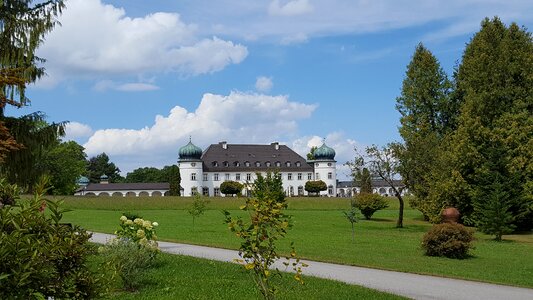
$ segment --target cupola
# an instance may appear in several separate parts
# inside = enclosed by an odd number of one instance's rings
[[[202,153],[202,149],[195,145],[189,139],[189,143],[179,149],[179,159],[182,160],[190,160],[192,159],[196,160],[201,158]]]
[[[334,149],[333,149],[329,147],[324,143],[321,147],[317,148],[313,153],[315,160],[334,160],[336,154]]]

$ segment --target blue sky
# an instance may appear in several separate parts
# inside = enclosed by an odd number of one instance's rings
[[[353,148],[400,140],[397,130],[399,116],[395,109],[395,99],[399,94],[406,67],[417,43],[422,42],[434,53],[449,74],[460,59],[465,45],[478,29],[482,18],[498,15],[507,25],[513,21],[530,29],[533,22],[533,1],[353,1],[323,0],[205,1],[131,0],[127,1],[69,0],[60,21],[62,25],[49,34],[37,54],[45,58],[48,76],[29,88],[31,106],[7,113],[17,115],[43,110],[51,121],[70,121],[67,138],[83,144],[89,157],[105,151],[124,173],[143,166],[162,167],[176,162],[178,149],[192,136],[193,142],[202,148],[222,140],[232,143],[268,143],[279,140],[304,155],[310,146],[321,144],[322,139],[336,150],[339,164],[353,157]],[[341,177],[346,171],[340,168]]]

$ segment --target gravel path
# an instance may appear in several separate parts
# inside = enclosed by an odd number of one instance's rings
[[[304,269],[304,275],[336,280],[350,284],[354,284],[415,299],[474,300],[487,300],[491,299],[500,300],[533,300],[533,289],[523,288],[446,278],[391,271],[311,261],[304,261],[310,266]],[[231,262],[238,257],[238,251],[194,245],[165,242],[159,242],[160,248],[163,252],[196,257],[220,261]],[[93,233],[92,241],[98,243],[104,243],[114,237],[113,235],[98,233]],[[286,267],[280,263],[275,266],[282,270]]]

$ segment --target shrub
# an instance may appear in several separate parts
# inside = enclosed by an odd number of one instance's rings
[[[365,218],[365,219],[369,220],[376,211],[387,208],[389,205],[387,199],[377,194],[361,193],[363,194],[356,195],[353,202],[353,206],[361,211]]]
[[[309,192],[307,193],[317,194],[317,196],[320,191],[324,191],[327,190],[327,186],[325,182],[321,180],[316,180],[318,181],[307,181],[305,184],[305,191]]]
[[[241,183],[234,181],[224,181],[220,186],[220,190],[223,194],[230,195],[240,195],[243,188],[243,186]]]
[[[194,200],[191,206],[188,210],[188,212],[192,217],[192,225],[194,231],[195,219],[198,217],[202,215],[205,211],[209,202],[210,201],[206,199],[199,195],[194,195]]]
[[[460,224],[443,223],[445,224],[434,225],[424,236],[422,244],[423,249],[425,249],[425,254],[429,256],[442,256],[450,258],[462,259],[468,257],[468,252],[471,247],[471,243],[473,240],[473,234],[471,230]]]
[[[91,235],[78,226],[61,223],[62,215],[65,211],[61,207],[62,201],[51,201],[41,198],[46,191],[43,183],[36,188],[36,195],[28,201],[20,201],[15,194],[13,205],[7,205],[0,209],[0,299],[31,299],[35,298],[78,299],[94,298],[99,296],[102,278],[89,270],[85,259],[94,252],[88,241]],[[50,213],[43,213],[46,206]],[[13,185],[7,189],[14,190]]]
[[[104,246],[99,248],[99,251],[112,271],[114,276],[118,276],[121,280],[123,288],[130,291],[136,290],[141,284],[142,275],[145,270],[153,265],[155,256],[153,251],[149,248],[140,246],[140,245],[128,238],[117,238],[110,242]]]
[[[159,251],[157,241],[157,237],[155,233],[155,229],[158,225],[158,223],[147,220],[140,218],[135,218],[133,221],[124,215],[120,217],[120,228],[115,233],[117,237],[131,240],[131,241],[140,246],[147,248],[152,251],[154,256]]]

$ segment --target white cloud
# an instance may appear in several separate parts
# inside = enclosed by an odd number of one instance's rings
[[[153,84],[140,82],[119,84],[114,82],[110,80],[103,80],[97,82],[92,88],[97,91],[102,92],[109,90],[112,90],[128,92],[135,92],[150,91],[157,90],[160,88]]]
[[[154,124],[150,127],[146,127],[139,130],[129,129],[110,129],[98,130],[92,135],[84,146],[89,155],[105,152],[110,155],[139,157],[145,155],[154,156],[161,155],[175,158],[178,148],[186,143],[187,139],[191,134],[194,143],[202,147],[224,140],[234,143],[266,143],[276,140],[286,139],[296,135],[298,130],[297,120],[309,118],[317,106],[289,101],[287,96],[275,96],[238,92],[233,92],[226,96],[205,93],[199,105],[193,113],[180,106],[173,107],[168,116],[156,116]]]
[[[185,24],[177,13],[166,13],[160,12],[136,18],[129,17],[123,9],[102,3],[101,0],[70,0],[59,20],[63,26],[58,26],[46,37],[46,41],[38,51],[38,55],[47,58],[46,67],[50,76],[41,84],[50,86],[66,78],[90,78],[95,75],[138,74],[154,72],[176,72],[184,76],[216,72],[231,64],[237,64],[246,58],[248,52],[245,46],[214,37],[208,38],[198,38],[196,25]]]
[[[94,133],[93,132],[92,128],[88,125],[77,122],[69,122],[66,126],[65,131],[65,135],[64,139],[67,140],[76,140],[81,138],[85,138],[90,136]]]
[[[272,89],[273,85],[273,82],[271,77],[269,77],[261,76],[257,78],[255,85],[256,90],[260,92],[268,92]]]
[[[292,16],[305,14],[313,11],[313,7],[308,0],[296,0],[288,1],[287,3],[283,4],[280,3],[280,0],[273,0],[269,6],[268,11],[271,15]]]
[[[286,36],[281,39],[281,43],[282,45],[286,45],[299,44],[304,43],[308,41],[308,37],[306,34],[302,33],[296,33],[296,34],[288,36]]]

